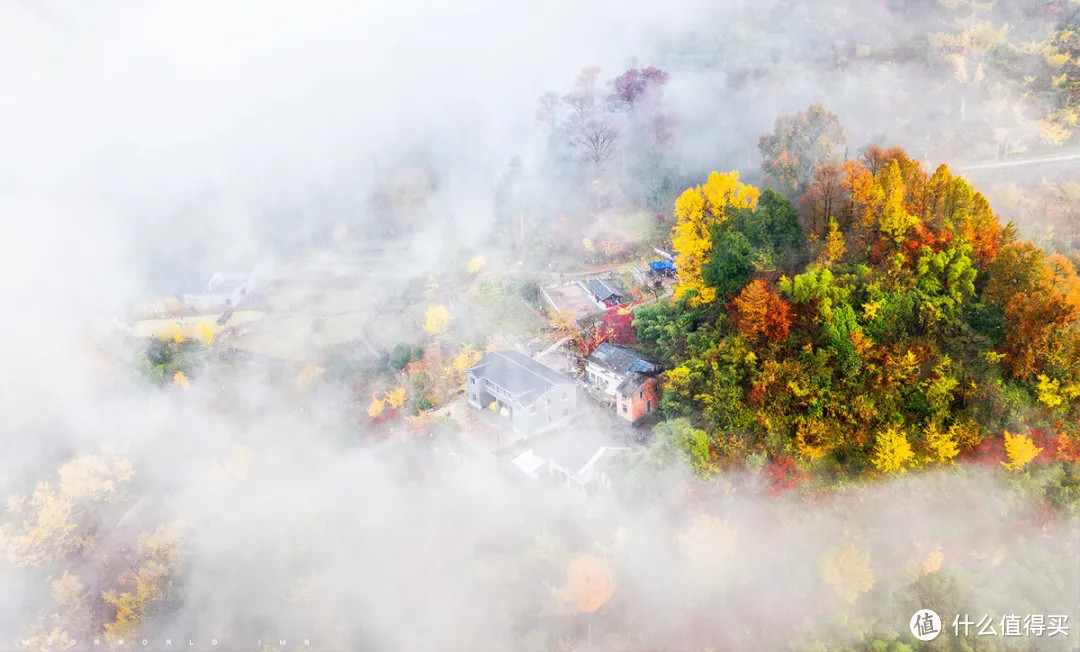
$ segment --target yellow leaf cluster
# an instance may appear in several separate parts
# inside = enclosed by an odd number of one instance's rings
[[[482,358],[482,354],[475,347],[469,346],[465,346],[454,355],[446,369],[445,373],[450,380],[454,383],[455,387],[463,388],[465,383],[465,371],[478,362]]]
[[[556,312],[551,317],[549,323],[550,327],[554,330],[557,337],[576,337],[579,332],[577,321],[574,313]]]
[[[168,598],[171,592],[173,577],[179,567],[180,561],[177,536],[171,527],[164,526],[152,533],[145,533],[139,536],[137,549],[141,558],[145,560],[134,574],[134,589],[122,593],[114,590],[106,591],[102,597],[115,609],[114,619],[105,625],[106,639],[113,645],[118,645],[120,640],[133,638],[139,631],[143,623],[156,607]]]
[[[823,581],[831,587],[841,599],[852,604],[860,595],[869,591],[874,586],[874,576],[870,563],[869,556],[853,545],[848,545],[841,547],[832,547],[821,562],[821,574]]]
[[[672,243],[676,254],[675,258],[677,283],[674,296],[678,299],[692,292],[691,306],[699,306],[709,303],[715,299],[715,289],[706,286],[702,277],[702,269],[712,249],[710,227],[725,220],[729,209],[756,208],[760,192],[756,187],[740,183],[737,172],[722,174],[714,171],[703,185],[687,189],[676,200],[674,210],[676,224],[673,230]]]
[[[1038,383],[1036,388],[1038,401],[1051,408],[1061,405],[1065,401],[1060,391],[1060,381],[1056,379],[1051,379],[1045,375],[1041,374],[1037,377]]]
[[[432,335],[437,335],[445,332],[453,320],[453,318],[445,306],[439,305],[427,309],[425,316],[425,322],[424,327],[427,332]]]
[[[1045,59],[1048,65],[1052,67],[1060,67],[1066,64],[1069,60],[1069,55],[1066,53],[1057,53],[1049,54],[1049,53],[1045,55]]]
[[[467,264],[467,270],[470,275],[481,275],[486,269],[486,260],[483,256],[479,255],[469,260]]]
[[[1035,445],[1031,438],[1021,434],[1013,434],[1006,431],[1004,434],[1004,446],[1009,462],[1002,462],[1003,466],[1010,470],[1016,471],[1020,470],[1033,460],[1043,449]]]
[[[130,460],[120,459],[110,465],[97,456],[81,455],[63,465],[58,472],[59,482],[56,488],[45,482],[38,484],[31,497],[17,497],[7,501],[7,509],[17,517],[13,527],[0,529],[0,553],[11,563],[18,566],[36,566],[48,561],[60,561],[74,553],[86,550],[92,543],[92,533],[98,528],[91,518],[94,503],[112,501],[135,473]]]
[[[893,425],[879,434],[875,446],[872,461],[875,467],[882,473],[899,472],[903,471],[914,455],[905,433]]]
[[[405,403],[406,397],[406,392],[404,388],[400,387],[396,387],[386,393],[385,398],[386,403],[392,408],[400,408]]]
[[[373,419],[378,417],[384,411],[386,404],[384,400],[380,399],[376,396],[372,396],[372,401],[367,409],[368,416]]]
[[[826,266],[830,266],[841,259],[846,252],[846,246],[844,236],[840,231],[836,220],[830,217],[829,222],[829,229],[824,246],[819,257],[819,261]]]
[[[52,582],[52,595],[53,599],[57,604],[69,609],[74,607],[85,599],[87,592],[86,585],[81,581],[77,575],[72,574],[68,571],[64,570],[62,576]]]
[[[189,385],[189,380],[186,376],[182,371],[177,371],[174,375],[171,385],[175,386],[187,388]]]
[[[167,342],[182,343],[185,339],[181,327],[176,323],[172,323],[166,330],[155,334],[156,337],[163,342]]]
[[[879,225],[880,231],[898,243],[902,242],[908,230],[919,224],[919,218],[908,213],[904,203],[906,190],[899,163],[893,160],[886,168],[882,175],[881,181],[885,194]]]
[[[1072,136],[1073,131],[1055,122],[1048,120],[1041,120],[1039,123],[1040,134],[1043,141],[1053,145],[1060,146]]]
[[[162,301],[155,312],[156,316],[163,318],[170,318],[179,317],[183,309],[183,305],[179,298],[173,297],[168,297]]]
[[[215,339],[215,333],[213,327],[206,322],[200,322],[196,329],[198,336],[205,346],[211,346]]]
[[[875,319],[884,302],[880,299],[875,301],[869,301],[863,305],[864,318],[869,321]]]
[[[827,439],[827,426],[821,421],[814,418],[809,418],[797,425],[796,434],[796,446],[800,454],[805,458],[810,460],[822,458],[829,450]]]
[[[947,431],[943,431],[935,424],[931,423],[927,428],[925,434],[926,457],[928,461],[946,463],[955,458],[959,453],[959,448],[955,436],[959,427],[955,424]]]

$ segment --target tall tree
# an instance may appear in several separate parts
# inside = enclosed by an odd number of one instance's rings
[[[764,341],[777,342],[787,337],[792,323],[791,306],[772,289],[764,280],[758,279],[750,283],[732,302],[732,315],[740,335],[752,342]]]
[[[758,188],[738,182],[738,172],[722,174],[714,171],[708,178],[705,184],[687,189],[676,201],[674,210],[676,222],[673,232],[672,241],[676,254],[675,258],[677,281],[675,296],[681,298],[689,294],[691,305],[699,306],[712,302],[716,295],[716,289],[706,285],[702,277],[702,269],[712,248],[711,227],[726,220],[729,209],[756,208],[759,195]]]
[[[794,197],[803,192],[812,173],[820,164],[842,160],[848,136],[837,115],[831,112],[821,103],[815,103],[802,113],[782,115],[776,119],[773,132],[762,137],[759,142],[759,148],[764,159],[762,167],[775,187],[789,197]]]

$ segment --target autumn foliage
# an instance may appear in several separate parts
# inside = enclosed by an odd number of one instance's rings
[[[759,194],[758,188],[740,183],[737,172],[722,174],[714,171],[703,185],[688,189],[676,200],[674,210],[676,221],[672,237],[678,281],[674,297],[679,298],[691,294],[690,305],[699,306],[710,302],[717,296],[714,288],[706,286],[702,277],[702,268],[712,248],[711,227],[725,220],[729,209],[752,208],[756,207]]]
[[[982,448],[999,446],[992,460],[1015,470],[1039,462],[1058,446],[1015,435],[1001,435],[1010,425],[1007,417],[1022,408],[1035,427],[1049,430],[1058,419],[1080,417],[1080,276],[1071,260],[1017,239],[1014,228],[1000,222],[984,196],[942,164],[930,173],[902,150],[870,147],[853,161],[829,161],[809,173],[794,226],[782,218],[793,206],[770,190],[761,196],[731,175],[713,174],[705,185],[688,189],[676,203],[673,239],[679,271],[675,297],[690,299],[663,309],[651,306],[637,310],[635,321],[641,347],[668,363],[663,407],[670,416],[688,418],[706,435],[702,446],[722,457],[784,459],[794,453],[809,462],[856,464],[863,471],[883,475],[983,456]]]
[[[731,312],[739,333],[748,340],[757,342],[762,341],[777,342],[786,338],[792,325],[791,306],[763,280],[758,279],[749,283],[732,302]]]
[[[566,569],[565,577],[560,592],[561,596],[579,612],[588,613],[595,612],[610,600],[614,592],[614,582],[611,570],[607,563],[593,555],[578,555],[571,560]]]

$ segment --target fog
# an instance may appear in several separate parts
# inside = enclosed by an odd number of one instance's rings
[[[0,249],[0,300],[6,324],[0,344],[0,495],[32,494],[38,482],[57,483],[57,468],[83,453],[130,460],[135,470],[99,550],[128,550],[136,533],[174,522],[183,534],[183,569],[172,608],[148,615],[141,630],[159,649],[166,638],[226,649],[302,648],[306,638],[314,649],[683,649],[704,636],[720,649],[772,649],[816,635],[849,644],[859,618],[894,618],[901,633],[922,597],[946,595],[959,613],[1074,613],[1079,583],[1074,521],[1039,519],[1012,488],[979,468],[879,482],[812,502],[767,496],[761,479],[741,472],[704,484],[677,465],[648,479],[649,491],[619,491],[588,498],[518,478],[493,459],[398,438],[384,445],[359,444],[347,388],[294,397],[292,380],[250,370],[207,373],[183,393],[164,392],[132,376],[135,349],[112,328],[140,303],[202,285],[213,271],[285,264],[322,245],[338,222],[359,234],[378,225],[369,201],[380,180],[402,168],[424,166],[436,181],[424,228],[392,236],[412,257],[397,262],[416,274],[442,274],[440,255],[483,244],[494,218],[491,195],[513,156],[521,156],[530,177],[546,176],[545,135],[535,119],[538,98],[547,91],[566,92],[583,66],[599,65],[603,82],[632,65],[657,65],[672,74],[664,96],[675,118],[677,166],[687,180],[715,168],[759,175],[758,140],[778,116],[822,100],[850,130],[851,152],[871,142],[908,147],[913,156],[974,161],[993,157],[995,147],[965,136],[965,121],[1005,125],[1016,143],[1033,139],[1033,122],[980,104],[981,94],[911,63],[845,64],[828,47],[870,45],[882,52],[907,52],[936,28],[911,22],[887,25],[879,2],[850,2],[828,9],[779,1],[549,2],[513,8],[505,3],[175,2],[21,0],[0,6],[0,210],[7,228]],[[0,649],[51,625],[50,585],[60,568],[0,566]],[[614,594],[602,611],[578,614],[558,590],[574,555],[602,556],[613,570]],[[874,586],[856,608],[822,582],[822,557],[848,544],[868,553]],[[939,550],[948,568],[932,580],[917,568]],[[89,581],[113,562],[98,558],[70,571]],[[1049,564],[1061,571],[1053,578],[1031,576]]]

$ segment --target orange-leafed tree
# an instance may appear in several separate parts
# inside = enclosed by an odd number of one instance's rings
[[[829,163],[820,166],[814,171],[807,189],[799,201],[800,213],[808,233],[818,237],[823,237],[830,219],[838,219],[844,206],[844,168],[836,164]]]
[[[746,339],[753,342],[767,341],[775,343],[786,338],[789,334],[793,319],[791,307],[765,280],[757,279],[748,284],[731,303],[731,310],[734,322],[740,334]]]
[[[1015,378],[1027,378],[1039,372],[1043,363],[1049,356],[1056,340],[1067,334],[1068,328],[1080,319],[1080,278],[1071,262],[1059,254],[1046,257],[1041,249],[1030,243],[1020,242],[1003,247],[990,269],[990,280],[986,289],[986,296],[1002,308],[1008,328],[1002,346],[1006,364]]]
[[[572,604],[577,611],[585,613],[595,612],[610,600],[614,593],[614,581],[612,571],[606,562],[592,555],[577,555],[568,564],[560,593],[564,600]]]

